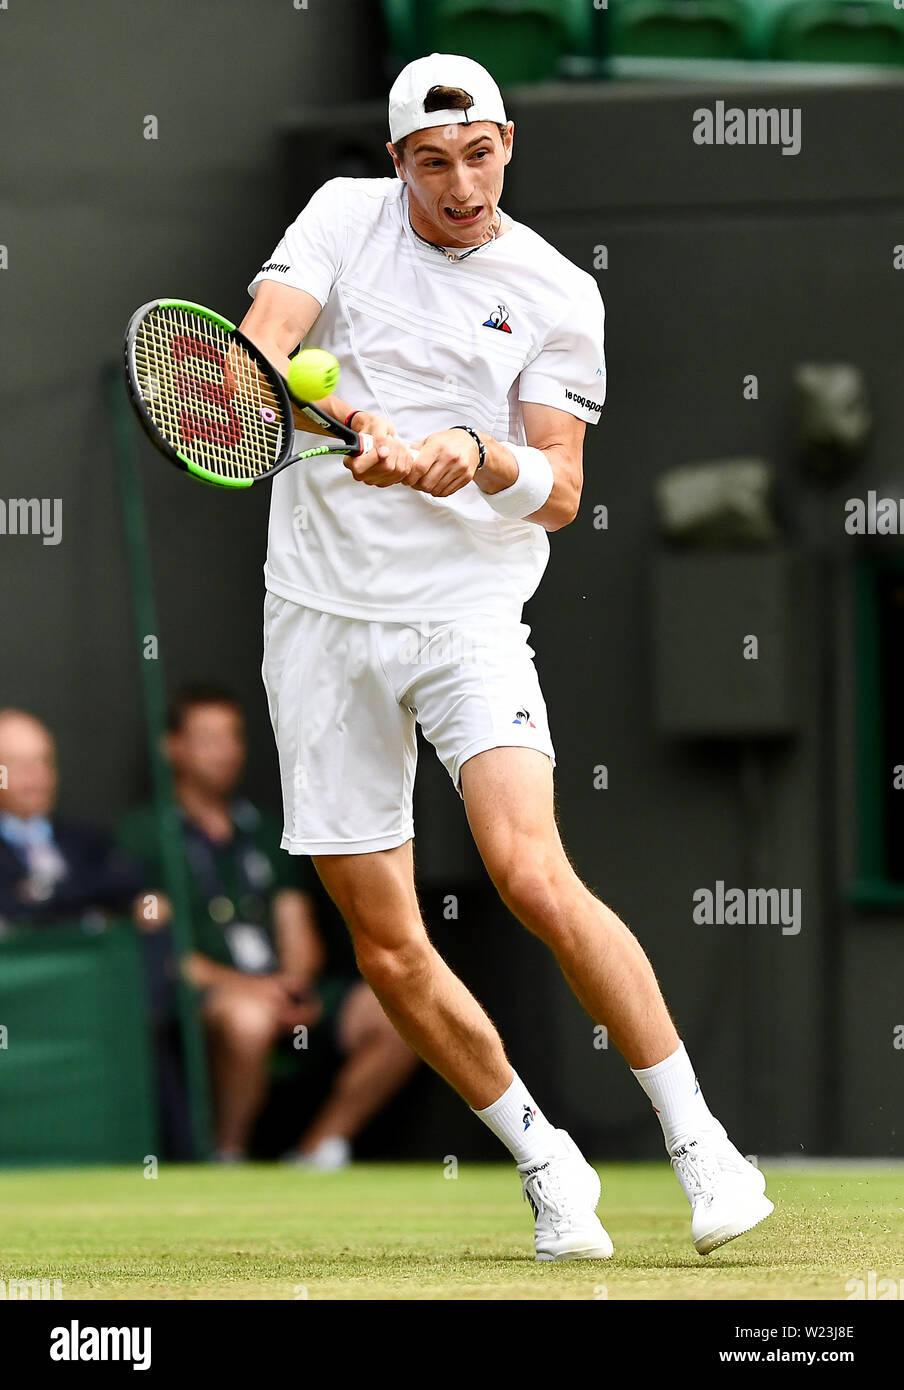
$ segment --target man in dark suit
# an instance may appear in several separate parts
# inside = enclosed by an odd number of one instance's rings
[[[142,886],[140,873],[126,854],[117,848],[112,838],[97,830],[60,820],[54,815],[58,783],[54,739],[47,728],[27,712],[5,708],[0,711],[0,921],[38,925],[82,917],[99,912],[128,913]]]

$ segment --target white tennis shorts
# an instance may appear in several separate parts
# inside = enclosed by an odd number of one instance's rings
[[[263,676],[278,751],[285,821],[282,848],[296,854],[335,854],[369,852],[396,847],[414,837],[412,798],[417,756],[416,721],[433,746],[460,794],[459,775],[463,763],[478,753],[500,746],[529,747],[545,753],[555,763],[547,716],[525,624],[489,618],[415,625],[348,618],[307,608],[268,592],[265,599]]]

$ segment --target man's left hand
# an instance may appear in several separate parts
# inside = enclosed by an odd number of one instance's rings
[[[405,485],[437,497],[450,496],[464,487],[474,479],[480,459],[477,443],[465,430],[452,428],[434,433],[424,439],[410,444],[411,449],[417,451],[418,457],[407,477],[403,480]]]

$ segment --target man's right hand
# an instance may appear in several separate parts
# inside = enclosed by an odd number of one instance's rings
[[[293,1002],[284,977],[280,974],[259,975],[259,976],[241,974],[241,981],[237,987],[257,997],[268,1004],[274,1012],[280,1015]]]
[[[372,486],[387,487],[405,481],[415,461],[409,447],[397,438],[395,428],[389,420],[358,410],[351,421],[351,427],[359,433],[372,435],[374,448],[356,457],[346,456],[343,462],[356,479]]]
[[[299,997],[297,983],[284,973],[280,972],[269,975],[244,977],[243,989],[264,1002],[270,1008],[283,1030],[289,1031],[299,1024],[314,1026],[322,1015],[323,1005],[313,988],[305,990],[303,997]]]

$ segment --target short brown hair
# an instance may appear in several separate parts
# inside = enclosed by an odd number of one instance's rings
[[[423,106],[425,113],[448,110],[467,110],[475,104],[470,94],[461,88],[442,86],[433,86],[425,98]],[[405,150],[410,134],[394,142],[394,146],[397,156],[402,163],[405,158]],[[503,123],[496,123],[504,143],[507,126]]]
[[[236,695],[225,687],[211,683],[197,683],[183,686],[170,700],[167,711],[167,729],[169,733],[181,733],[188,717],[195,709],[212,706],[231,706],[242,718],[242,707]]]

